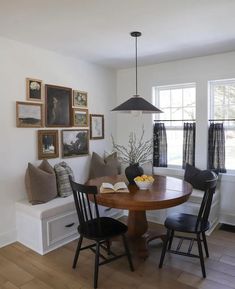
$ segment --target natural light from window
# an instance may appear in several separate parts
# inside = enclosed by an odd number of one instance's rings
[[[184,84],[164,86],[155,87],[153,93],[153,100],[154,104],[163,111],[163,113],[154,115],[154,119],[159,120],[165,123],[167,138],[168,160],[168,165],[173,166],[182,166],[183,140],[183,123],[191,120],[195,120],[196,108],[196,86],[194,82],[189,84]]]
[[[211,105],[210,118],[218,120],[220,119],[224,120],[225,136],[225,166],[227,170],[235,170],[235,79],[231,79],[229,80],[224,80],[210,81],[209,83],[210,99]]]

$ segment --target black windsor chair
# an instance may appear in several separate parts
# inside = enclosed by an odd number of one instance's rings
[[[168,216],[165,221],[165,226],[167,229],[167,233],[164,241],[161,255],[160,259],[159,268],[162,268],[166,251],[172,253],[191,257],[195,257],[200,259],[202,274],[205,279],[206,273],[205,269],[203,251],[201,242],[203,242],[206,255],[206,257],[209,257],[208,247],[205,233],[210,227],[208,219],[212,202],[214,192],[216,187],[217,181],[217,176],[214,172],[210,172],[212,177],[204,182],[204,193],[202,201],[200,207],[199,212],[197,216],[189,214],[181,213],[176,213]],[[186,233],[195,234],[194,237],[176,236],[175,237],[180,239],[179,243],[176,249],[174,250],[171,249],[175,231],[176,232],[181,232]],[[189,247],[187,252],[180,251],[181,246],[184,240],[190,240]],[[199,256],[191,253],[194,241],[198,242],[197,243]]]
[[[76,266],[80,251],[86,249],[91,249],[95,254],[94,282],[94,288],[97,288],[98,280],[98,276],[99,266],[103,265],[120,258],[126,255],[128,260],[131,271],[134,271],[132,260],[125,234],[127,231],[128,227],[124,224],[119,221],[109,217],[100,217],[96,198],[97,192],[97,186],[88,186],[79,184],[73,181],[70,176],[70,181],[73,192],[74,199],[79,221],[78,232],[80,235],[73,263],[73,268],[76,268]],[[125,254],[117,255],[110,250],[110,239],[117,236],[121,236],[122,238],[125,250]],[[93,244],[81,247],[83,238],[96,241]],[[100,253],[100,248],[106,251],[109,256],[108,258]],[[89,198],[92,198],[92,202],[94,203],[94,208],[91,204]],[[100,258],[104,259],[100,262]]]

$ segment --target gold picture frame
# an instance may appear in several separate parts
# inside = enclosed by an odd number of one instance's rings
[[[26,99],[30,101],[33,101],[42,102],[42,80],[30,78],[26,78]]]
[[[84,91],[74,90],[73,91],[73,99],[72,103],[73,107],[80,108],[87,108],[88,106],[88,93]]]
[[[82,109],[74,108],[73,111],[73,126],[78,127],[88,127],[89,125],[89,116],[88,109]]]
[[[44,159],[55,158],[59,157],[59,145],[58,130],[38,130],[38,158],[39,160]]]
[[[16,104],[16,126],[19,127],[23,127],[28,128],[32,127],[36,128],[39,127],[43,127],[43,105],[40,103],[27,102],[23,102],[17,101]]]

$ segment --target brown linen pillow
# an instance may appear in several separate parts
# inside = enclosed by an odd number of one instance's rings
[[[38,204],[45,203],[57,197],[57,191],[56,178],[54,170],[48,162],[47,160],[43,160],[41,164],[37,167],[36,167],[30,163],[28,163],[28,167],[26,171],[25,178],[25,182],[27,194],[29,202],[33,205]]]
[[[98,153],[93,152],[91,160],[90,167],[89,179],[99,177],[105,176],[109,176],[116,175],[120,173],[120,164],[117,159],[117,155],[118,154],[114,153],[108,156],[104,159],[97,154]]]

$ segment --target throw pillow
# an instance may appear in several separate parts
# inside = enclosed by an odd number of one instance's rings
[[[29,202],[33,205],[38,204],[45,203],[57,197],[56,177],[53,169],[47,160],[43,160],[41,164],[37,167],[36,167],[30,163],[28,163],[28,167],[26,171],[25,178],[25,180],[26,190]]]
[[[66,197],[72,194],[72,189],[70,183],[69,176],[71,176],[73,180],[74,178],[73,172],[72,170],[68,165],[66,162],[62,162],[55,165],[54,168],[56,175],[57,183],[58,193],[60,197]]]
[[[201,170],[187,163],[186,165],[184,177],[184,180],[190,183],[193,187],[194,188],[200,190],[204,190],[205,188],[205,181],[212,179],[214,177],[214,173],[212,171],[208,170]]]
[[[98,153],[93,152],[91,160],[90,167],[89,179],[99,177],[106,176],[110,176],[120,174],[120,164],[118,161],[117,157],[117,153],[113,153],[110,155],[104,158],[104,159],[97,154]]]

